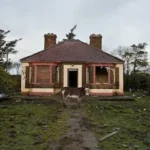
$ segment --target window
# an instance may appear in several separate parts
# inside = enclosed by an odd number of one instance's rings
[[[36,78],[38,83],[49,83],[50,81],[50,66],[48,65],[37,65],[37,77]]]
[[[59,67],[56,65],[46,64],[46,65],[41,64],[37,65],[39,64],[35,65],[37,64],[30,66],[29,69],[29,83],[38,84],[43,84],[58,83],[59,81]]]
[[[96,66],[95,70],[95,74],[96,78],[95,79],[96,81],[94,82],[101,83],[108,83],[108,72],[106,67]]]

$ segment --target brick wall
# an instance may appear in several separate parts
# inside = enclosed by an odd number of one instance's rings
[[[90,45],[101,50],[102,50],[102,37],[99,33],[98,35],[92,34],[90,37]]]
[[[56,34],[50,33],[44,35],[45,39],[44,44],[44,49],[46,49],[52,46],[56,45],[56,38],[57,38]]]

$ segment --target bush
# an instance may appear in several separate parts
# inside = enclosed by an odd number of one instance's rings
[[[18,87],[18,83],[17,80],[14,80],[9,73],[7,73],[0,65],[0,89],[4,92],[10,93],[8,92],[12,91],[16,91],[14,90]]]

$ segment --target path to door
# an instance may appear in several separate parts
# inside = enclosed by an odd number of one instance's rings
[[[98,143],[98,142],[94,134],[90,130],[85,127],[85,120],[87,120],[86,116],[82,109],[77,108],[73,103],[68,104],[67,109],[69,109],[70,115],[70,117],[68,121],[68,129],[66,133],[60,141],[59,144],[59,149],[64,150],[99,150]]]

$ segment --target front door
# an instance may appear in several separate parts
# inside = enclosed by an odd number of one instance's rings
[[[68,69],[68,87],[77,88],[78,86],[78,69]]]

